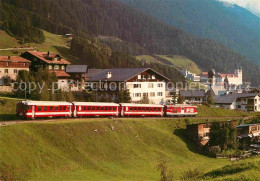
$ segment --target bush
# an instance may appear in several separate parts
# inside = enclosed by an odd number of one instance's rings
[[[196,177],[197,177],[201,174],[201,170],[200,172],[199,170],[195,168],[196,169],[191,169],[185,172],[184,173],[181,179],[184,180],[197,180]]]

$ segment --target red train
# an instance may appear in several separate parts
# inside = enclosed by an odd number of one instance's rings
[[[75,102],[71,103],[67,102],[62,102],[40,101],[23,101],[17,103],[17,109],[16,113],[19,118],[28,119],[43,118],[66,117],[132,117],[137,116],[148,117],[152,117],[156,116],[160,117],[167,116],[196,116],[198,113],[197,107],[190,105],[173,105],[167,106],[148,104],[135,104],[123,103],[119,104],[111,103],[85,102]]]

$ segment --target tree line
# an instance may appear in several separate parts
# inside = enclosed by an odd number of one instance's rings
[[[137,45],[144,49],[150,54],[173,54],[182,55],[194,61],[202,69],[207,70],[213,67],[219,72],[230,72],[239,66],[244,69],[244,81],[250,81],[255,85],[260,85],[260,66],[255,65],[243,56],[235,52],[212,40],[199,39],[183,31],[158,20],[139,11],[127,5],[121,3],[115,0],[61,0],[54,1],[48,0],[2,0],[3,4],[7,4],[16,8],[18,11],[8,11],[9,14],[15,14],[21,9],[32,16],[26,16],[29,22],[35,22],[31,25],[54,33],[74,33],[81,36],[82,35],[96,36],[100,35],[114,37],[130,43],[127,47]],[[126,49],[127,53],[136,53],[133,51],[140,51],[140,49]],[[37,20],[33,21],[33,16]],[[110,47],[116,47],[114,44]],[[2,21],[6,21],[4,17]]]

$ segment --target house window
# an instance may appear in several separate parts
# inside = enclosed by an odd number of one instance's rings
[[[163,96],[163,93],[162,92],[158,92],[157,95],[158,96]]]
[[[14,69],[14,73],[17,74],[18,73],[17,69]]]
[[[134,88],[141,88],[141,84],[134,84]]]
[[[150,95],[150,97],[155,97],[155,93],[153,92],[151,92]]]
[[[64,70],[65,68],[64,64],[63,66],[62,64],[61,69]]]
[[[153,88],[153,83],[149,83],[148,86],[148,88]]]
[[[141,97],[141,93],[135,93],[135,97]]]
[[[6,69],[5,68],[4,73],[7,73],[8,75],[8,69]]]
[[[141,79],[141,75],[138,75],[138,79]]]
[[[24,63],[24,66],[26,66],[26,63]]]
[[[148,97],[148,93],[143,93],[143,98],[144,96]]]
[[[60,69],[59,65],[55,65],[54,68],[55,70],[59,70]]]
[[[7,62],[6,65],[9,66],[9,62]]]
[[[160,83],[156,86],[161,87],[163,87],[163,85],[164,84]]]
[[[152,79],[155,79],[155,75],[152,75]]]
[[[49,70],[52,70],[53,68],[53,66],[51,65],[49,65]]]

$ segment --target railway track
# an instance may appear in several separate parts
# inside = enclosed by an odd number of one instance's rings
[[[38,123],[40,123],[57,122],[76,121],[86,121],[84,120],[94,121],[100,119],[112,119],[110,120],[119,119],[136,119],[141,118],[146,120],[149,119],[170,119],[174,120],[181,119],[218,119],[245,119],[243,120],[249,119],[254,117],[241,117],[235,116],[216,117],[212,116],[210,117],[128,117],[116,118],[98,117],[93,117],[75,118],[69,118],[51,119],[45,119],[27,120],[23,120],[5,121],[0,121],[0,127],[13,125],[18,124]]]

